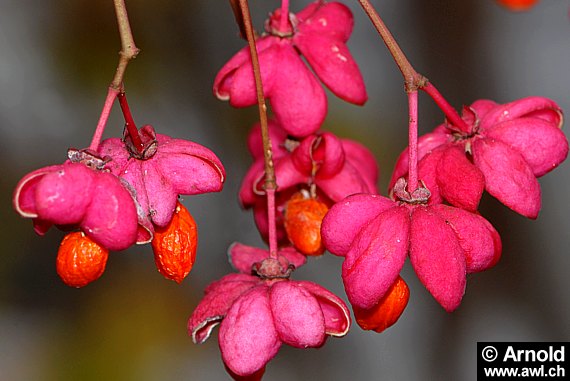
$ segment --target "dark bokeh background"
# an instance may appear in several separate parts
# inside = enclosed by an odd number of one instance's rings
[[[115,66],[120,45],[111,1],[63,0],[56,1],[0,0],[0,160],[2,164],[0,208],[0,380],[226,380],[218,351],[216,335],[204,345],[194,346],[186,333],[186,321],[208,283],[231,271],[224,252],[232,241],[260,244],[250,213],[239,210],[236,191],[250,162],[244,143],[248,128],[257,118],[255,109],[235,110],[211,96],[211,86],[216,72],[242,45],[227,1],[132,1],[128,3],[135,39],[142,52],[127,70],[126,86],[137,123],[151,123],[161,133],[196,141],[215,150],[226,166],[228,177],[224,192],[188,198],[184,201],[199,224],[200,240],[197,264],[181,287],[157,274],[149,246],[138,247],[111,255],[103,278],[81,290],[65,287],[56,274],[54,262],[61,232],[51,231],[42,239],[33,233],[30,221],[19,218],[10,206],[11,193],[19,178],[35,168],[64,161],[67,147],[88,147]],[[408,307],[398,324],[381,335],[363,331],[356,325],[344,339],[330,339],[322,349],[305,351],[284,347],[265,373],[268,380],[346,380],[415,380],[436,379],[475,380],[476,341],[554,341],[570,339],[569,224],[570,179],[567,162],[541,180],[544,207],[537,221],[524,219],[487,196],[480,209],[502,234],[504,250],[502,261],[491,271],[470,276],[462,307],[452,314],[445,313],[417,280],[408,264],[403,273],[413,292]],[[503,102],[536,94],[554,99],[566,110],[570,110],[570,26],[567,1],[545,0],[530,13],[516,14],[505,11],[491,0],[437,1],[386,0],[375,2],[412,62],[458,107],[481,97]],[[344,1],[355,12],[356,26],[349,44],[367,82],[370,100],[362,109],[330,97],[330,113],[324,126],[340,135],[363,141],[377,156],[382,170],[380,186],[384,192],[395,158],[406,143],[406,99],[401,78],[384,47],[354,1]],[[294,274],[297,279],[315,280],[345,298],[339,275],[341,259],[328,255],[312,261]],[[442,121],[442,116],[427,96],[420,96],[420,129],[425,133]],[[279,5],[277,1],[251,0],[258,29],[267,13]],[[122,120],[115,108],[105,136],[116,136],[122,132]],[[296,0],[291,3],[295,12],[308,2]]]

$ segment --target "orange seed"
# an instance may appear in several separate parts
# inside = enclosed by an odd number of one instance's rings
[[[191,270],[195,261],[197,246],[197,226],[195,221],[186,208],[178,201],[175,212],[170,223],[163,228],[157,228],[151,243],[153,249],[155,261],[158,271],[166,278],[181,283]]]
[[[63,239],[58,250],[56,262],[56,269],[58,274],[63,281],[68,286],[80,288],[99,278],[104,273],[109,251],[93,241],[82,232],[73,232],[66,235]]]
[[[497,0],[499,4],[513,11],[525,11],[529,9],[535,5],[539,1],[537,0]]]
[[[397,321],[403,312],[409,300],[409,289],[405,281],[399,275],[397,279],[379,303],[370,309],[366,310],[355,307],[353,309],[357,322],[362,329],[367,330],[373,330],[379,333],[391,326]]]
[[[322,241],[320,232],[322,221],[329,209],[326,204],[314,198],[308,197],[299,192],[291,197],[286,206],[285,211],[284,226],[290,241],[298,251],[306,255],[314,256],[321,255],[325,249]]]

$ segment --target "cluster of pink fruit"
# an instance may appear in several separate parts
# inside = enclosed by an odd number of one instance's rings
[[[267,128],[273,147],[276,193],[276,234],[280,249],[276,258],[268,251],[238,244],[230,249],[230,261],[240,273],[227,276],[209,286],[203,299],[189,321],[189,331],[195,342],[204,342],[214,326],[221,322],[219,340],[222,357],[230,374],[237,379],[259,379],[282,343],[301,348],[322,346],[327,335],[342,336],[348,331],[350,320],[346,306],[338,298],[314,283],[289,280],[292,270],[306,262],[297,254],[320,255],[325,250],[345,258],[342,268],[342,278],[357,321],[362,328],[380,332],[397,321],[408,301],[409,289],[399,274],[408,256],[420,280],[446,311],[458,308],[464,294],[467,274],[485,270],[497,263],[502,252],[499,233],[476,211],[484,189],[516,212],[535,219],[540,208],[540,188],[536,178],[553,169],[566,158],[569,144],[561,131],[562,111],[552,100],[531,97],[502,105],[486,100],[476,101],[453,121],[447,120],[404,152],[397,161],[389,188],[390,198],[379,196],[377,189],[378,168],[370,152],[358,143],[337,137],[319,129],[326,115],[327,102],[319,80],[340,98],[355,104],[363,104],[367,97],[361,74],[345,44],[352,32],[353,20],[349,9],[341,3],[316,1],[296,14],[283,17],[284,7],[272,13],[265,24],[266,34],[256,40],[261,83],[274,115]],[[270,240],[271,230],[264,187],[265,159],[260,129],[259,124],[252,129],[247,143],[254,161],[242,184],[240,199],[244,207],[253,209],[258,228],[264,238]],[[237,108],[256,104],[254,69],[247,46],[235,55],[219,72],[214,82],[214,94]],[[411,188],[410,168],[421,181]]]
[[[224,168],[214,153],[199,144],[158,134],[148,124],[139,130],[134,129],[133,137],[126,130],[123,138],[110,138],[100,142],[96,138],[88,149],[69,149],[68,158],[63,164],[43,167],[28,174],[17,184],[12,202],[17,212],[24,217],[33,219],[34,230],[42,236],[52,225],[71,233],[65,236],[58,252],[57,271],[64,282],[73,287],[82,287],[99,278],[105,270],[109,251],[123,250],[135,244],[152,243],[157,268],[165,277],[180,283],[192,268],[196,254],[197,234],[195,221],[178,200],[180,194],[190,195],[221,190],[225,176]],[[124,93],[118,97],[124,102]]]

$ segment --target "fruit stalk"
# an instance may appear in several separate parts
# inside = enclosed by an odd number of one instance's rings
[[[264,95],[258,56],[256,47],[254,34],[248,2],[247,0],[240,0],[239,2],[251,57],[257,97],[264,153],[265,171],[265,180],[264,187],[267,197],[269,230],[269,254],[271,258],[277,258],[277,244],[275,214],[275,191],[277,186],[275,177],[272,148],[268,130],[267,113],[267,108]]]

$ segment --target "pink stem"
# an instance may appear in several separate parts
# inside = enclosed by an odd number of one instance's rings
[[[114,2],[122,48],[119,55],[119,62],[113,79],[109,88],[102,112],[90,145],[89,149],[93,151],[97,151],[103,135],[114,102],[121,90],[124,74],[129,61],[135,58],[140,51],[135,45],[126,9],[125,0],[114,0]]]
[[[119,92],[119,90],[109,86],[106,99],[94,134],[90,145],[89,149],[95,152],[97,151],[103,135],[114,102]]]
[[[456,127],[461,131],[467,133],[471,132],[470,128],[465,121],[461,118],[457,112],[447,101],[437,89],[429,82],[420,88],[427,93],[444,113],[449,122]]]
[[[409,161],[408,180],[407,189],[410,194],[418,188],[418,94],[417,90],[407,92],[409,107],[409,132],[408,130],[409,137]]]
[[[280,31],[285,31],[288,29],[289,17],[289,0],[282,0],[281,9],[280,27]]]
[[[278,250],[276,228],[276,224],[275,209],[276,211],[275,202],[275,189],[266,189],[267,202],[268,210],[268,219],[269,241],[269,247],[270,257],[276,258],[277,250]]]
[[[118,98],[119,102],[125,121],[125,126],[130,137],[134,147],[136,147],[138,153],[142,153],[144,149],[144,145],[141,139],[137,128],[133,118],[124,92],[118,93]]]

